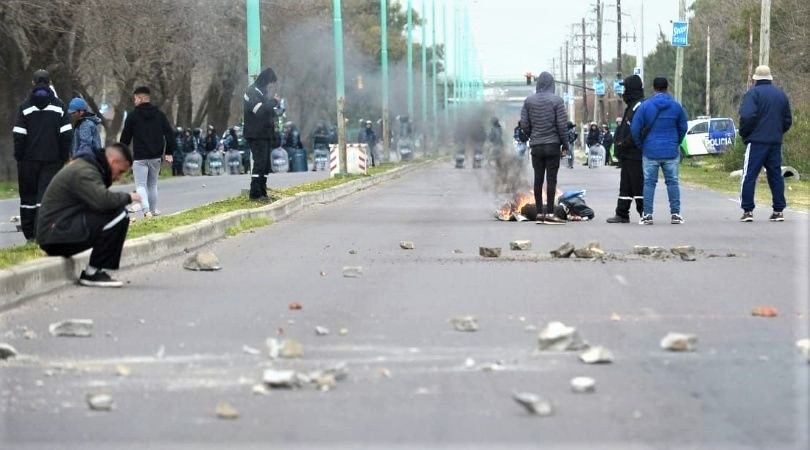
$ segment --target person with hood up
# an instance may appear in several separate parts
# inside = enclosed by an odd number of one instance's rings
[[[140,195],[144,218],[149,218],[161,214],[157,208],[158,202],[158,192],[157,185],[162,159],[172,164],[175,142],[172,127],[164,113],[150,103],[151,91],[147,86],[140,86],[133,91],[135,109],[127,115],[121,135],[121,142],[126,145],[132,143],[134,163],[132,167],[136,190]]]
[[[530,142],[532,166],[534,170],[534,195],[538,211],[536,224],[564,224],[565,221],[555,216],[554,212],[557,177],[563,148],[568,152],[567,128],[568,118],[565,105],[562,98],[554,94],[555,85],[553,76],[547,72],[542,72],[537,78],[536,93],[530,96],[525,100],[521,113],[520,125],[526,134],[530,136]],[[544,208],[542,190],[544,178],[546,182],[547,203]]]
[[[30,95],[18,108],[14,127],[12,131],[14,144],[14,157],[17,163],[18,184],[20,196],[20,217],[22,231],[26,240],[32,242],[35,238],[38,211],[44,194],[52,179],[69,158],[72,138],[72,126],[64,104],[55,95],[50,86],[50,78],[47,71],[41,69],[34,72],[32,82],[33,88]]]
[[[614,137],[615,152],[620,169],[620,181],[619,194],[614,216],[607,219],[607,223],[630,223],[630,207],[634,200],[639,217],[643,215],[643,185],[644,181],[642,167],[642,155],[641,148],[635,144],[630,127],[635,113],[644,97],[643,83],[639,75],[631,75],[623,80],[624,91],[622,97],[626,107],[622,117],[617,121],[618,125]]]
[[[610,131],[610,127],[606,124],[602,124],[602,138],[601,143],[605,150],[605,159],[604,163],[609,166],[613,164],[611,153],[611,149],[614,144],[614,138]]]
[[[69,101],[68,112],[71,117],[71,121],[74,131],[71,148],[71,158],[75,158],[85,154],[90,154],[97,150],[102,148],[98,127],[101,121],[89,108],[84,99],[77,97]]]
[[[376,154],[376,148],[378,141],[377,135],[373,129],[373,124],[371,120],[366,120],[362,131],[363,135],[364,143],[366,143],[368,147],[369,156],[371,160],[371,166],[375,168],[377,159]]]
[[[642,165],[644,177],[643,198],[643,214],[640,224],[652,226],[655,189],[658,179],[659,168],[663,171],[670,205],[671,224],[683,224],[684,220],[681,214],[679,182],[678,176],[680,159],[680,144],[687,133],[687,116],[682,106],[667,92],[668,82],[666,78],[658,77],[653,80],[654,95],[641,103],[631,124],[631,131],[634,142],[642,147]]]
[[[567,130],[568,150],[566,154],[567,166],[570,170],[574,168],[574,144],[578,138],[576,126],[573,122],[569,121],[566,126]]]
[[[244,124],[243,135],[247,141],[253,158],[253,166],[249,197],[252,201],[269,202],[266,185],[271,166],[270,151],[279,146],[279,138],[276,129],[276,107],[278,107],[280,98],[277,94],[273,98],[268,97],[268,86],[277,81],[276,75],[271,68],[267,68],[259,74],[254,83],[249,86],[243,96],[243,110]]]
[[[174,135],[175,143],[173,154],[172,171],[172,176],[184,176],[183,170],[185,142],[184,131],[182,127],[176,127]]]

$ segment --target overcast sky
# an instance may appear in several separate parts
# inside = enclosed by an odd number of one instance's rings
[[[436,4],[437,39],[441,44],[442,4],[447,3],[448,49],[452,53],[452,38],[454,5],[469,5],[470,25],[485,79],[518,78],[527,71],[538,73],[544,70],[551,71],[552,58],[559,58],[560,49],[571,34],[571,25],[577,23],[576,33],[580,32],[582,18],[595,23],[595,0],[434,0]],[[623,21],[622,26],[623,33],[636,34],[637,42],[623,42],[623,53],[636,55],[639,51],[642,26],[641,5],[644,2],[644,50],[647,54],[655,47],[659,26],[669,39],[672,27],[670,21],[677,19],[678,0],[622,0]],[[603,51],[603,63],[616,58],[616,0],[608,0],[604,2]],[[412,0],[413,7],[419,11],[422,6],[422,0]],[[429,20],[432,0],[425,0]],[[419,41],[421,29],[415,28],[415,39]],[[596,50],[589,50],[589,57],[596,59]],[[588,29],[588,33],[595,33],[595,26]],[[588,45],[596,46],[595,41],[589,41]],[[453,72],[452,61],[449,72]],[[408,0],[400,0],[404,5]]]

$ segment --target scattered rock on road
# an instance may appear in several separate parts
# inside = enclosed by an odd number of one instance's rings
[[[184,262],[183,267],[188,270],[197,271],[216,271],[222,269],[219,259],[213,252],[207,251],[200,251],[192,255]]]
[[[325,336],[330,334],[330,330],[328,328],[321,326],[317,326],[316,325],[315,330],[316,335],[321,336]]]
[[[300,358],[303,354],[303,345],[299,341],[292,339],[286,339],[281,342],[280,352],[279,350],[279,356],[283,358]]]
[[[583,362],[587,364],[599,364],[612,363],[614,358],[612,352],[606,348],[602,346],[594,346],[585,351],[579,355],[579,359]]]
[[[655,251],[660,248],[659,247],[651,246],[646,246],[638,245],[634,246],[633,251],[635,254],[644,256],[648,256],[652,255],[654,251]]]
[[[288,305],[288,309],[291,310],[300,310],[302,309],[302,305],[300,303],[296,302],[293,302]]]
[[[266,385],[264,384],[256,384],[252,386],[251,392],[255,395],[268,395],[270,392]]]
[[[95,394],[88,394],[86,397],[87,404],[90,409],[96,411],[111,411],[114,406],[113,398],[110,394],[102,393],[97,393]]]
[[[593,378],[587,377],[576,377],[571,379],[570,383],[572,391],[576,393],[590,393],[595,391],[596,382]]]
[[[245,353],[251,355],[258,355],[261,353],[260,350],[247,345],[243,345],[242,349],[243,353]]]
[[[799,350],[808,363],[810,363],[810,339],[801,339],[796,342],[796,345]]]
[[[0,343],[0,360],[4,360],[15,357],[19,354],[14,347],[9,344],[5,343]]]
[[[348,335],[349,331],[348,328],[341,328],[338,333],[340,334],[338,335],[344,336]]]
[[[263,382],[272,388],[293,388],[298,386],[298,379],[294,370],[286,370],[266,369],[263,374]]]
[[[575,250],[574,245],[569,242],[564,242],[556,249],[550,252],[553,258],[566,258],[570,257]]]
[[[533,393],[523,392],[513,392],[512,399],[522,406],[531,414],[542,416],[551,416],[553,413],[553,407],[550,402]]]
[[[69,319],[67,320],[50,324],[49,329],[50,334],[54,336],[65,337],[91,337],[93,332],[93,321],[89,319]]]
[[[30,329],[26,330],[25,330],[23,334],[23,337],[28,340],[32,340],[37,338],[37,333],[34,331]]]
[[[540,332],[538,336],[538,349],[542,351],[544,350],[553,351],[575,351],[587,348],[587,344],[580,336],[576,328],[567,326],[560,322],[550,322]]]
[[[216,416],[220,419],[227,420],[234,420],[239,417],[239,413],[233,406],[226,402],[220,402],[216,407],[215,412]]]
[[[400,244],[399,243],[401,249],[408,250],[413,250],[415,247],[413,242],[411,241],[401,241]]]
[[[777,317],[778,313],[777,309],[771,306],[757,306],[752,309],[751,315],[758,317]]]
[[[695,247],[690,245],[683,245],[670,248],[671,253],[675,255],[680,257],[684,261],[695,261],[696,259],[695,255],[696,251]]]
[[[116,375],[120,377],[126,377],[130,375],[131,375],[131,370],[128,366],[121,364],[117,365],[116,366]]]
[[[343,277],[348,278],[360,278],[363,274],[363,270],[362,266],[343,266]]]
[[[514,251],[524,251],[531,250],[532,246],[532,242],[529,240],[515,240],[510,242],[510,249]]]
[[[595,241],[591,241],[587,246],[580,248],[575,248],[573,252],[577,258],[587,259],[591,259],[601,257],[605,255],[605,252],[601,248],[600,242]]]
[[[696,350],[697,336],[692,334],[670,332],[660,341],[660,347],[665,350],[676,352],[692,351]]]
[[[494,258],[500,257],[502,249],[499,247],[479,247],[479,255],[483,257]]]
[[[478,327],[477,318],[474,316],[459,316],[451,319],[451,323],[456,331],[465,332],[473,332],[478,331]]]

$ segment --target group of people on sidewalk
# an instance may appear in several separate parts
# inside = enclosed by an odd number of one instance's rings
[[[663,173],[668,195],[671,225],[685,223],[682,213],[679,182],[680,146],[687,132],[687,116],[683,107],[668,92],[668,79],[659,76],[653,80],[653,94],[645,99],[643,83],[639,76],[633,75],[623,79],[624,92],[622,98],[626,106],[613,138],[613,143],[620,168],[619,194],[614,216],[607,219],[607,223],[630,223],[630,207],[634,203],[642,225],[653,225],[654,199],[659,172]],[[773,85],[770,67],[758,66],[753,76],[754,84],[744,97],[740,109],[740,135],[746,144],[741,193],[742,222],[753,222],[754,194],[756,181],[764,165],[772,195],[773,212],[768,220],[778,222],[784,221],[785,202],[781,147],[784,134],[790,129],[792,122],[789,100],[784,92]],[[564,224],[565,220],[554,215],[554,202],[561,156],[572,152],[567,113],[563,100],[554,93],[554,78],[549,72],[542,72],[538,77],[536,92],[524,101],[519,126],[530,143],[538,224]],[[594,123],[591,127],[595,139],[599,131]],[[544,183],[546,191],[546,204],[541,200]]]

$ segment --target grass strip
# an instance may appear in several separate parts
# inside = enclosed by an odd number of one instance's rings
[[[270,219],[266,218],[248,218],[241,221],[237,225],[227,228],[225,233],[227,237],[232,237],[244,232],[257,228],[268,226],[272,223]]]
[[[18,186],[16,182],[0,181],[0,199],[7,199],[20,197],[19,196]]]

